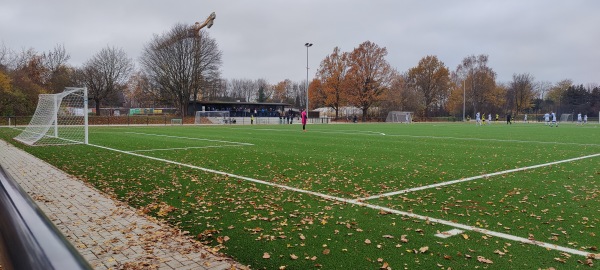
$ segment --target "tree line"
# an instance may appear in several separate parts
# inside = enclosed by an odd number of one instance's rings
[[[362,109],[364,118],[370,107],[376,106],[378,109],[373,116],[384,117],[390,111],[411,111],[421,118],[454,116],[457,120],[467,116],[473,117],[477,112],[504,115],[509,114],[514,115],[532,113],[542,114],[553,111],[559,113],[581,113],[596,117],[600,109],[600,88],[597,84],[577,85],[567,78],[556,83],[535,81],[534,76],[528,73],[513,74],[511,82],[497,82],[496,73],[488,64],[489,55],[472,55],[465,57],[453,71],[447,67],[437,56],[429,55],[422,58],[417,65],[404,72],[393,70],[385,59],[387,50],[367,41],[350,52],[342,52],[337,46],[321,63],[315,79],[310,83],[309,92],[312,105],[316,107],[328,107],[334,110],[337,118],[340,109],[346,106],[353,106]]]
[[[321,61],[307,92],[306,81],[295,82],[287,79],[272,84],[263,78],[253,79],[243,78],[223,79],[220,72],[222,52],[218,49],[218,43],[203,30],[196,37],[189,34],[190,25],[178,24],[165,33],[153,37],[144,47],[137,67],[122,49],[108,46],[100,50],[79,67],[69,65],[70,56],[62,44],[47,52],[37,52],[33,49],[14,51],[2,44],[0,48],[0,116],[31,115],[35,110],[38,94],[61,92],[66,86],[88,87],[90,105],[100,115],[102,107],[151,108],[176,108],[179,114],[185,114],[191,101],[209,101],[282,102],[297,108],[305,107],[308,93],[310,109],[325,107],[333,109],[337,118],[341,109],[348,106],[361,109],[363,121],[370,117],[384,117],[388,111],[411,111],[421,118],[453,116],[461,120],[464,114],[472,117],[476,112],[498,114],[544,113],[552,111],[560,113],[580,113],[595,117],[600,109],[600,87],[594,84],[576,85],[568,78],[555,83],[535,81],[534,76],[528,73],[514,74],[511,82],[498,82],[496,72],[488,65],[489,55],[467,55],[453,71],[434,55],[424,56],[415,67],[400,73],[386,60],[387,49],[369,41],[363,42],[351,51],[343,52],[338,46]]]

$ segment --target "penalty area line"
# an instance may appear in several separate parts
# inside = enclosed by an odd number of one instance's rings
[[[237,147],[246,146],[244,145],[222,145],[218,146],[210,146],[190,147],[173,148],[155,149],[148,149],[138,150],[126,151],[131,153],[134,152],[144,152],[163,151],[180,150],[199,149],[213,148],[232,147]]]
[[[187,137],[177,136],[168,135],[156,134],[145,133],[135,132],[125,132],[123,133],[139,135],[152,136],[160,137],[173,138],[181,139],[196,140],[203,141],[218,142],[235,144],[252,146],[255,144],[248,143],[238,142],[219,140],[206,139],[198,138]]]
[[[510,173],[522,171],[554,165],[564,163],[600,156],[600,153],[596,154],[590,155],[574,158],[551,162],[547,163],[524,167],[502,171],[471,177],[438,183],[430,185],[413,188],[406,189],[398,191],[381,194],[363,198],[354,199],[354,201],[363,201],[402,194],[427,189],[450,185],[458,183],[471,181]]]
[[[328,200],[341,202],[369,208],[422,220],[441,224],[460,229],[477,232],[483,234],[518,242],[539,246],[548,249],[556,250],[575,255],[590,257],[600,258],[599,255],[553,244],[538,241],[503,233],[484,229],[449,221],[416,214],[367,203],[357,201],[333,196],[274,183],[248,177],[237,175],[215,170],[165,159],[148,156],[93,144],[87,144],[90,146],[148,159],[186,167],[220,175],[222,175],[264,185],[281,188],[282,189],[315,196]]]

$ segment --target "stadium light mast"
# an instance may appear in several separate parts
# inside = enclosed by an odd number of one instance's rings
[[[465,84],[465,80],[463,80],[463,122],[465,122],[466,121],[465,116],[465,111],[466,95]]]
[[[312,46],[314,44],[310,43],[305,43],[305,45],[307,49],[307,67],[306,65],[307,72],[306,89],[306,112],[308,116],[308,112],[309,94],[308,88],[309,84],[309,74],[308,57],[308,48]]]

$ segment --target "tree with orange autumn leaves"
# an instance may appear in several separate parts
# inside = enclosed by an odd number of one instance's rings
[[[426,56],[420,60],[416,67],[409,69],[407,81],[413,87],[422,93],[423,116],[427,117],[431,111],[438,110],[444,107],[450,93],[451,85],[449,74],[449,69],[435,56]]]
[[[319,70],[317,72],[319,80],[319,84],[314,86],[319,86],[319,89],[314,89],[313,92],[318,93],[321,100],[324,105],[335,110],[335,119],[338,119],[340,107],[346,103],[347,89],[347,76],[349,69],[349,54],[345,52],[340,52],[339,48],[335,47],[332,54],[328,56],[321,62]]]
[[[366,118],[369,108],[383,99],[385,93],[390,87],[393,79],[396,72],[385,59],[387,55],[387,49],[380,47],[371,41],[367,41],[361,44],[350,53],[343,53],[336,47],[331,55],[327,56],[321,63],[318,73],[320,88],[312,87],[317,94],[312,94],[314,98],[323,98],[322,102],[327,106],[333,108],[336,112],[337,118],[339,108],[347,104],[355,106],[361,109],[363,113],[362,117],[364,122]]]
[[[383,48],[370,41],[366,41],[353,50],[349,57],[349,68],[347,76],[348,95],[347,96],[349,104],[357,107],[362,110],[362,121],[366,120],[368,109],[377,102],[381,101],[385,93],[389,88],[396,72],[385,59],[387,55],[387,50],[384,46]]]

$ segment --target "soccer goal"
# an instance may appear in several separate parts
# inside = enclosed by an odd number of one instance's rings
[[[573,120],[573,114],[561,114],[560,121],[561,122],[572,122]]]
[[[412,122],[412,118],[413,112],[399,111],[390,111],[387,116],[386,118],[386,122],[395,123],[410,123]]]
[[[34,146],[51,145],[80,144],[88,144],[88,115],[87,88],[66,88],[62,93],[52,94],[40,94],[36,110],[30,122],[20,134],[13,139],[26,144]]]
[[[183,124],[182,119],[171,119],[171,125],[181,125]]]
[[[195,124],[199,125],[210,124],[229,124],[231,123],[230,112],[228,111],[196,111],[195,120]]]

